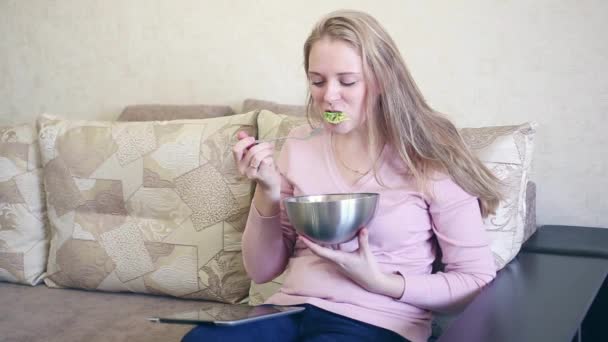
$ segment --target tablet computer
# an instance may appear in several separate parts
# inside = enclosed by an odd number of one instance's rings
[[[176,313],[159,317],[152,317],[148,318],[149,321],[159,323],[190,324],[206,324],[225,325],[230,326],[292,314],[304,311],[306,307],[292,306],[264,305],[254,306],[239,304],[212,303],[206,302],[197,310]]]

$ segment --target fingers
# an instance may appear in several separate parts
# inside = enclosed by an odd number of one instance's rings
[[[237,139],[240,140],[244,139],[250,136],[246,133],[248,132],[243,131],[239,131],[237,134]]]
[[[341,264],[343,256],[342,252],[327,248],[321,246],[302,236],[299,236],[298,239],[304,243],[312,252],[322,258],[327,259],[336,263]]]
[[[274,164],[273,160],[274,152],[274,147],[268,144],[261,144],[253,147],[247,152],[242,159],[238,164],[239,171],[244,174],[249,178],[253,180],[257,180],[260,172],[260,167],[263,161],[266,159],[264,173],[270,170],[266,167],[270,164]]]
[[[257,180],[258,176],[258,169],[256,168],[245,166],[244,171],[242,172],[248,179],[253,180]]]
[[[250,136],[244,137],[244,136],[240,134],[241,133],[240,131],[238,135],[237,133],[237,137],[241,137],[239,141],[232,147],[233,156],[237,165],[240,163],[247,151],[248,147],[254,144],[255,138],[253,137],[248,137]]]
[[[240,173],[244,175],[248,173],[248,168],[258,168],[263,160],[269,157],[272,157],[274,153],[274,145],[266,143],[259,144],[255,144],[255,138],[247,135],[246,133],[241,131],[237,133],[237,137],[239,140],[232,148],[232,153],[235,162]]]
[[[238,140],[238,141],[233,147],[233,152],[241,152],[245,150],[254,143],[256,137],[250,136],[244,131],[239,131],[236,136]]]
[[[244,165],[246,165],[249,167],[257,169],[260,165],[263,160],[268,158],[272,158],[274,155],[274,146],[270,144],[266,143],[262,143],[251,147],[242,160]]]
[[[260,177],[265,177],[271,174],[271,172],[274,172],[275,170],[273,157],[269,157],[264,159],[263,159],[258,168],[257,173]]]
[[[268,174],[271,168],[269,166],[274,164],[272,160],[272,155],[262,160],[257,167],[253,165],[249,164],[245,164],[244,169],[244,173],[249,179],[256,180],[264,179]],[[272,170],[275,170],[273,165]]]
[[[369,233],[367,228],[361,228],[358,234],[359,250],[360,252],[365,254],[369,254],[371,253],[369,245]]]

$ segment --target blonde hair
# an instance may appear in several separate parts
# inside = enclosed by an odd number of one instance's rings
[[[382,140],[397,151],[420,191],[429,195],[428,184],[435,173],[447,173],[463,190],[479,199],[481,212],[484,217],[494,213],[501,198],[500,189],[502,184],[467,147],[459,132],[451,121],[428,105],[409,72],[393,40],[379,23],[371,16],[363,12],[342,10],[330,13],[319,21],[310,34],[304,45],[304,67],[308,76],[310,52],[314,43],[324,38],[343,41],[352,46],[362,58],[364,78],[368,86],[365,107],[368,115],[369,124],[368,128],[370,143],[377,144]],[[313,114],[312,99],[309,93],[307,104],[309,120]]]

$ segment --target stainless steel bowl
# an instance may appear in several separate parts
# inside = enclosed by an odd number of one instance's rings
[[[301,196],[290,197],[283,200],[289,220],[297,232],[318,243],[329,244],[337,244],[346,242],[356,236],[358,230],[369,223],[375,213],[379,195],[375,193],[346,193],[344,194],[336,194]]]

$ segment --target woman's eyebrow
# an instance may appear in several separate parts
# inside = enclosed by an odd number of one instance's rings
[[[359,75],[362,73],[358,72],[341,72],[336,74],[339,76],[352,75]],[[309,71],[308,74],[319,76],[323,76],[321,73],[313,71]]]

